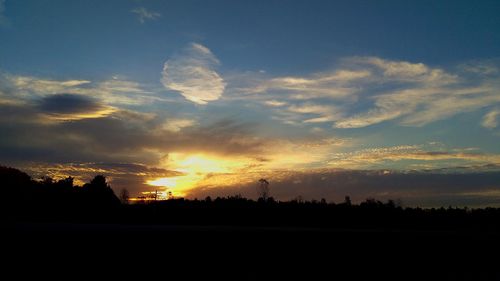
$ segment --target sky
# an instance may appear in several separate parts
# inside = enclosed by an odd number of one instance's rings
[[[256,198],[259,178],[270,181],[271,195],[280,200],[297,198],[340,201],[347,195],[358,201],[368,198],[397,199],[410,206],[500,206],[500,1],[267,1],[51,0],[0,0],[0,164],[20,168],[35,177],[47,175],[57,178],[72,176],[81,184],[97,174],[105,174],[116,192],[126,187],[134,197],[155,190],[189,198],[238,195]]]

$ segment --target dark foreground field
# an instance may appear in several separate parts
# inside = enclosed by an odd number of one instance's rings
[[[500,280],[499,251],[499,232],[464,230],[459,231],[433,230],[344,229],[294,228],[284,227],[138,225],[65,223],[41,223],[17,222],[5,227],[9,261],[14,266],[22,265],[21,269],[16,271],[19,278],[33,274],[52,278],[95,277],[99,276],[116,279],[125,276],[136,276],[144,280],[161,277],[166,280],[415,280]]]

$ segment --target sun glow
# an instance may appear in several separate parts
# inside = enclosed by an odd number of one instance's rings
[[[164,187],[171,191],[174,196],[184,196],[186,192],[194,187],[206,178],[214,174],[219,174],[234,173],[250,164],[250,160],[246,158],[227,159],[210,155],[202,154],[171,153],[163,164],[167,168],[183,173],[184,175],[172,177],[157,178],[147,181],[147,184],[154,186]]]

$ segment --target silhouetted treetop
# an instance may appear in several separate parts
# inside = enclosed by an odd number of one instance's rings
[[[111,188],[107,182],[105,176],[101,175],[97,175],[89,182],[91,183],[84,184],[83,188],[83,192],[88,200],[94,204],[101,206],[112,205],[119,205],[120,201]]]

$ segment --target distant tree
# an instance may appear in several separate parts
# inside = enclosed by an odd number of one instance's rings
[[[120,193],[120,200],[122,204],[128,204],[129,202],[130,197],[129,195],[129,191],[125,188],[123,188]]]
[[[302,195],[298,195],[297,197],[292,200],[292,202],[299,203],[304,203],[304,200]]]
[[[268,199],[270,194],[269,183],[266,179],[262,178],[257,182],[259,182],[258,189],[259,195],[259,199],[261,199],[265,201]]]
[[[66,177],[68,178],[61,179],[56,182],[52,184],[59,192],[64,192],[69,193],[67,192],[72,192],[74,187],[74,178],[72,177]]]
[[[350,196],[345,196],[344,204],[347,206],[351,206],[352,204]]]
[[[41,184],[47,187],[48,186],[52,186],[54,182],[53,178],[48,176],[43,176],[40,181]]]
[[[395,203],[397,208],[403,208],[403,203],[402,199],[397,198]]]
[[[386,204],[386,206],[392,209],[396,208],[396,202],[394,200],[390,199],[389,199]]]

